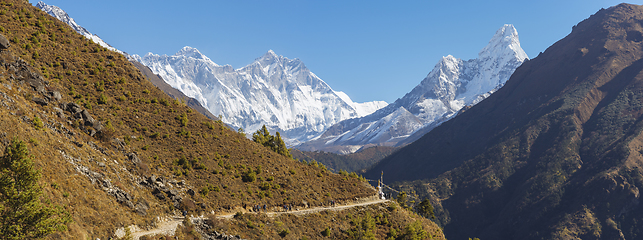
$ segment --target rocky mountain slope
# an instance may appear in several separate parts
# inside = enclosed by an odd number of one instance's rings
[[[332,90],[331,87],[313,73],[298,59],[289,59],[270,51],[247,66],[235,70],[230,65],[222,66],[215,63],[196,49],[191,47],[185,47],[172,56],[149,54],[142,57],[134,56],[134,58],[152,69],[155,74],[159,74],[169,84],[187,95],[196,99],[216,116],[221,116],[223,121],[236,127],[240,127],[249,132],[254,132],[265,125],[273,131],[280,131],[287,141],[292,144],[308,140],[324,131],[333,124],[345,119],[363,116],[385,106],[386,102],[353,103],[346,94]]]
[[[503,86],[515,69],[528,59],[521,47],[516,29],[511,25],[507,24],[500,28],[485,47],[480,51],[477,58],[464,61],[450,55],[442,58],[424,80],[410,92],[390,105],[362,118],[350,119],[338,123],[332,126],[316,139],[297,146],[300,150],[311,151],[320,150],[341,153],[348,153],[353,152],[365,146],[379,145],[386,146],[397,146],[412,142],[435,127],[455,116],[462,107],[474,105]]]
[[[537,57],[521,65],[501,89],[473,107],[439,126],[415,142],[385,158],[364,176],[377,177],[383,170],[386,182],[415,181],[396,184],[400,188],[430,197],[436,206],[438,218],[449,238],[462,239],[473,236],[483,239],[637,239],[643,236],[640,223],[643,218],[643,207],[640,203],[640,190],[643,185],[643,124],[643,6],[622,4],[601,10],[572,28],[571,33],[551,46]]]
[[[193,215],[228,212],[248,212],[252,205],[263,204],[275,210],[286,204],[301,208],[325,205],[331,199],[343,202],[374,195],[374,190],[358,179],[331,173],[325,169],[301,163],[285,157],[251,141],[241,134],[228,129],[219,121],[213,121],[191,109],[182,102],[169,97],[155,86],[121,54],[107,49],[89,40],[67,25],[26,2],[27,1],[3,1],[0,5],[0,130],[0,148],[4,149],[13,139],[25,142],[34,159],[34,167],[41,172],[40,184],[44,193],[42,201],[57,205],[70,214],[72,220],[67,231],[52,234],[49,239],[107,239],[114,236],[116,230],[134,224],[144,229],[153,227],[161,218],[177,215],[184,210]],[[279,233],[266,230],[263,226],[276,226],[275,222],[267,220],[252,229],[258,233],[264,231],[266,238],[280,238]],[[283,230],[298,230],[302,222],[293,220],[277,225]],[[354,227],[347,217],[327,224],[328,228],[337,229],[342,225]],[[383,234],[405,227],[380,224],[374,227]],[[403,225],[416,220],[405,211],[396,211],[402,214],[398,222]],[[440,232],[436,225],[421,220],[420,227],[434,233]],[[365,211],[371,216],[394,214],[383,208]],[[246,236],[247,229],[230,228],[223,231],[228,234]],[[198,239],[197,232],[187,229],[180,239]],[[320,234],[302,232],[301,237],[314,238]],[[348,229],[342,229],[338,236],[346,236]]]
[[[97,35],[90,32],[86,29],[75,22],[75,20],[68,15],[64,10],[56,6],[49,5],[41,1],[34,5],[38,8],[68,25],[78,33],[82,35],[103,47],[122,54],[130,60],[152,83],[174,99],[178,99],[186,102],[188,106],[211,119],[216,120],[217,118],[205,108],[196,100],[187,96],[180,91],[177,90],[168,85],[161,77],[155,74],[147,67],[137,62],[128,54],[115,48],[108,44]]]

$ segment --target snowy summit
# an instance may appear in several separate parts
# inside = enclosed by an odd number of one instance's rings
[[[249,133],[256,131],[264,124],[273,131],[279,131],[290,144],[306,141],[320,134],[333,124],[346,119],[364,116],[384,107],[387,103],[380,101],[361,103],[355,103],[343,92],[335,91],[327,84],[313,73],[298,59],[290,59],[277,55],[272,49],[247,66],[236,70],[228,65],[222,66],[215,63],[196,49],[187,46],[171,56],[148,53],[142,57],[134,55],[133,57],[151,69],[173,87],[178,89],[188,96],[196,99],[213,114],[221,117],[224,122],[233,126],[242,128]]]
[[[473,105],[481,101],[504,85],[516,68],[529,58],[521,47],[516,29],[510,24],[506,24],[496,32],[487,45],[479,53],[477,59],[463,60],[449,55],[441,58],[430,73],[410,92],[390,105],[362,118],[345,120],[333,126],[318,138],[298,146],[299,149],[312,151],[319,150],[343,153],[353,152],[367,145],[375,145],[394,146],[412,142],[436,126],[452,118],[459,110],[468,105]]]

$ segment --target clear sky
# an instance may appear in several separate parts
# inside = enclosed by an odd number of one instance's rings
[[[590,16],[600,9],[619,4],[619,1],[603,0],[461,1],[382,1],[372,0],[368,1],[260,0],[155,1],[135,0],[88,1],[72,0],[48,0],[44,3],[61,7],[82,26],[116,48],[129,53],[143,55],[149,52],[172,55],[185,46],[195,47],[219,65],[231,65],[235,68],[243,67],[270,50],[291,59],[298,58],[313,72],[336,90],[345,92],[356,102],[382,100],[391,103],[408,92],[427,75],[442,56],[451,55],[465,60],[477,57],[477,53],[486,45],[497,29],[508,23],[515,26],[519,34],[522,47],[531,59],[569,33],[574,25]],[[34,6],[38,0],[29,0]]]

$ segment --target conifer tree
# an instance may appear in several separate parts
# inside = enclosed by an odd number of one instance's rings
[[[431,217],[431,218],[435,219],[434,210],[434,209],[429,200],[430,199],[425,199],[417,206],[417,210],[419,214],[427,218]]]
[[[264,124],[261,129],[256,131],[253,135],[253,141],[263,145],[264,146],[271,149],[273,151],[289,158],[293,158],[289,151],[285,143],[281,137],[279,132],[276,132],[276,136],[272,136],[267,129]]]
[[[69,214],[63,210],[58,206],[53,207],[41,202],[42,189],[38,184],[40,174],[38,170],[34,168],[32,158],[23,142],[14,139],[10,145],[5,149],[5,153],[0,159],[0,239],[25,239],[40,238],[57,231],[62,231],[66,230],[66,224],[71,221]]]

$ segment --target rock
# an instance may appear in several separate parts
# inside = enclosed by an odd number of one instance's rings
[[[48,96],[50,99],[51,100],[60,101],[62,98],[62,94],[61,96],[60,92],[56,91],[50,91],[49,93],[48,91]]]
[[[138,156],[137,157],[136,153],[130,152],[131,153],[127,153],[126,155],[130,161],[136,165],[138,165],[142,163],[142,162]]]
[[[171,189],[173,190],[166,191],[167,196],[171,198],[178,195],[179,194],[177,190]]]
[[[94,126],[92,125],[96,124],[96,121],[90,114],[87,110],[84,110],[81,112],[82,118],[85,122],[85,125]]]
[[[166,197],[162,191],[161,191],[157,188],[155,188],[152,193],[152,194],[160,200],[164,200]]]
[[[53,109],[57,116],[63,119],[66,118],[66,117],[63,110],[57,107],[53,107]]]
[[[148,177],[148,181],[150,184],[154,184],[155,183],[157,178],[156,175],[153,174],[152,176]]]
[[[42,80],[42,77],[38,76],[35,76],[37,77],[27,79],[26,82],[36,91],[41,92],[39,93],[44,93],[45,89],[45,87]]]
[[[71,102],[67,104],[67,110],[74,114],[82,112],[82,109],[78,104]]]
[[[125,148],[125,144],[122,140],[118,138],[114,138],[113,140],[112,138],[112,143],[116,148],[120,150],[124,150]]]
[[[8,49],[10,47],[10,43],[8,39],[1,34],[0,35],[0,50]]]
[[[44,106],[48,105],[48,101],[45,99],[34,97],[33,96],[32,101],[33,101],[38,104]]]
[[[138,214],[142,216],[146,216],[147,214],[147,210],[149,209],[149,205],[148,204],[145,200],[141,199],[140,198],[135,206],[135,210]]]

